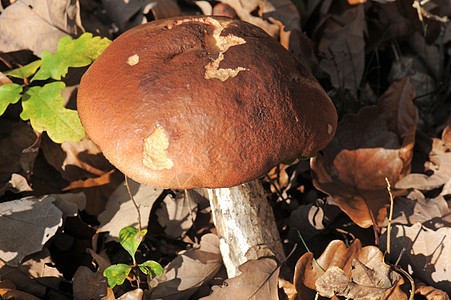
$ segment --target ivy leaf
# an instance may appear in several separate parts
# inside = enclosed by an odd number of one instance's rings
[[[132,268],[131,266],[124,264],[115,264],[117,265],[112,265],[105,269],[103,273],[104,276],[108,278],[108,283],[111,289],[112,289],[117,285],[122,285],[129,274]]]
[[[12,77],[19,78],[21,79],[29,77],[35,73],[37,69],[41,66],[42,62],[42,60],[37,60],[33,62],[19,68],[3,72],[4,74],[9,76]]]
[[[158,275],[162,274],[164,270],[162,266],[157,262],[150,260],[147,261],[139,265],[140,270],[144,273],[150,275],[151,279],[153,276],[153,274]]]
[[[6,110],[6,109],[10,103],[11,104],[17,103],[22,96],[21,93],[23,89],[21,85],[11,83],[9,84],[5,84],[0,86],[0,115],[2,115]]]
[[[129,226],[122,228],[119,233],[119,237],[120,243],[125,250],[132,256],[133,262],[135,265],[136,263],[135,258],[135,254],[138,247],[147,232],[145,229],[140,231],[134,227],[132,226]]]
[[[30,120],[32,127],[37,131],[41,132],[45,130],[51,139],[57,143],[62,143],[65,141],[71,141],[75,142],[79,141],[85,137],[84,129],[81,124],[80,120],[76,111],[64,108],[63,104],[64,100],[60,94],[65,87],[64,82],[52,82],[41,87],[37,86],[29,88],[24,94],[22,102],[23,110],[20,116],[23,120]]]
[[[69,67],[81,67],[89,65],[93,61],[102,53],[111,42],[108,38],[93,37],[91,33],[85,33],[75,40],[68,36],[61,38],[58,43],[58,49],[56,53],[52,54],[48,51],[43,51],[41,56],[42,60],[42,65],[32,80],[44,80],[51,78],[59,80],[66,75]]]

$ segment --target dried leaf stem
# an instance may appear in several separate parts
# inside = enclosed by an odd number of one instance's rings
[[[128,178],[129,177],[125,176],[125,185],[129,194],[130,197],[137,211],[138,217],[138,230],[140,231],[142,230],[141,217],[140,211],[139,207],[134,199],[129,186],[128,182]]]

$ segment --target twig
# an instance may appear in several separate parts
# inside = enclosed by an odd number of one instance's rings
[[[415,284],[413,279],[408,272],[407,272],[400,267],[398,266],[392,265],[395,271],[402,273],[410,282],[412,288],[410,293],[409,300],[413,300],[414,299],[415,289]]]
[[[387,234],[387,250],[386,252],[389,257],[391,249],[391,247],[390,249],[391,239],[391,229],[393,213],[393,208],[394,204],[393,197],[391,190],[391,186],[389,181],[388,178],[385,178],[385,179],[387,183],[387,188],[390,198],[390,208],[388,221]]]
[[[138,215],[138,230],[141,231],[142,229],[141,220],[141,216],[139,207],[134,199],[129,186],[128,182],[128,178],[129,177],[125,176],[125,185],[129,194],[130,197],[137,211]]]

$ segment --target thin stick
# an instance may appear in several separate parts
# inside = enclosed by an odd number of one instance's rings
[[[134,199],[129,186],[128,182],[128,178],[129,177],[125,176],[125,185],[129,194],[130,197],[137,211],[138,215],[138,230],[141,231],[142,229],[141,220],[141,216],[139,207]]]
[[[391,239],[391,229],[393,213],[393,208],[394,204],[393,197],[391,190],[391,186],[389,181],[388,178],[385,178],[385,179],[387,183],[387,188],[390,198],[390,208],[388,221],[387,234],[387,254],[389,257],[391,249],[391,247],[390,249]]]

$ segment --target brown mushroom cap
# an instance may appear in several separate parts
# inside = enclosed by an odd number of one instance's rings
[[[108,47],[83,76],[78,93],[78,109],[81,120],[89,136],[101,149],[110,162],[129,177],[142,183],[168,188],[229,187],[258,178],[278,163],[298,157],[312,155],[327,145],[335,134],[337,115],[334,105],[314,77],[276,41],[259,28],[245,22],[226,18],[201,16],[176,18],[156,21],[139,26],[121,35]]]

